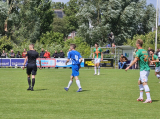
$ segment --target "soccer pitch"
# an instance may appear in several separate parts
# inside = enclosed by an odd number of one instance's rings
[[[154,74],[154,70],[150,71],[149,81],[149,85],[151,92],[151,97],[154,103],[148,104],[144,104],[141,102],[137,102],[136,100],[139,96],[139,88],[137,83],[139,76],[139,70],[130,70],[126,72],[124,70],[106,69],[101,69],[101,76],[94,76],[94,69],[80,69],[80,74],[79,79],[80,79],[83,92],[76,92],[78,89],[75,80],[67,93],[64,89],[68,84],[70,77],[71,73],[71,69],[46,69],[38,70],[38,74],[36,77],[36,81],[34,91],[27,91],[28,85],[27,80],[26,71],[21,69],[13,69],[1,68],[0,71],[0,119],[51,119],[133,119],[160,119],[160,86],[159,81]],[[146,99],[146,96],[144,92],[144,99]]]

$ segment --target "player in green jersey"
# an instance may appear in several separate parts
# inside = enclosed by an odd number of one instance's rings
[[[147,98],[145,102],[142,103],[152,103],[152,101],[150,95],[150,91],[149,87],[147,83],[148,82],[148,78],[150,71],[150,69],[149,64],[151,63],[147,52],[146,50],[142,49],[143,41],[140,39],[139,38],[136,42],[136,46],[138,50],[136,53],[136,56],[133,62],[125,69],[126,71],[138,61],[138,62],[140,69],[140,77],[138,81],[138,83],[140,91],[140,97],[136,100],[139,101],[143,101],[143,90],[145,90]]]
[[[95,47],[93,51],[93,56],[95,67],[94,66],[95,72],[94,76],[95,75],[97,74],[97,71],[96,71],[98,67],[98,75],[100,75],[100,61],[104,60],[103,59],[103,54],[101,48],[98,48],[98,43],[95,43]]]
[[[154,50],[152,49],[150,50],[150,54],[152,57],[151,65],[152,64],[156,65],[155,66],[155,74],[159,80],[160,78],[160,64],[158,56],[154,54]],[[160,82],[159,81],[159,83],[160,83]]]

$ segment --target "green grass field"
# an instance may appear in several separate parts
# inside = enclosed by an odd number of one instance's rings
[[[154,71],[152,70],[149,77],[149,86],[151,91],[151,95],[153,102],[152,104],[144,104],[141,102],[137,102],[136,100],[139,96],[139,88],[137,83],[139,76],[139,70],[129,70],[127,73],[123,70],[107,69],[101,69],[101,76],[93,76],[94,72],[93,69],[81,69],[79,78],[84,92],[77,93],[78,88],[74,80],[74,82],[67,93],[64,89],[68,83],[71,72],[71,69],[46,69],[38,70],[38,74],[36,77],[35,91],[27,91],[28,85],[25,70],[19,69],[2,69],[1,67],[0,72],[0,119],[128,119],[160,119],[160,85],[158,79],[154,75]],[[146,99],[146,96],[144,92],[144,99]]]

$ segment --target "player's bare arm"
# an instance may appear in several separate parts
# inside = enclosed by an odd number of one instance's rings
[[[93,53],[93,58],[91,59],[94,59],[95,55],[95,53]]]
[[[26,63],[28,59],[28,57],[27,55],[24,61],[23,70],[24,70]]]
[[[40,69],[39,67],[40,71],[42,67],[41,64],[41,59],[39,57],[38,60],[40,65]]]
[[[135,64],[138,60],[138,58],[135,58],[133,62],[125,69],[126,71]]]
[[[151,61],[152,64],[160,61],[158,60],[160,59],[155,59],[157,60]]]
[[[67,59],[66,63],[65,63],[67,66],[67,62],[68,63],[70,59]]]
[[[103,53],[101,51],[101,61],[103,61]]]

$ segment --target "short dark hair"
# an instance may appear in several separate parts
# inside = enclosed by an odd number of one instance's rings
[[[75,49],[76,48],[76,44],[70,44],[70,46],[71,46]]]
[[[142,47],[143,45],[143,40],[139,39],[135,42],[138,44]]]
[[[99,46],[100,45],[96,42],[95,44]]]
[[[152,49],[149,50],[152,51],[153,53],[156,52]]]

